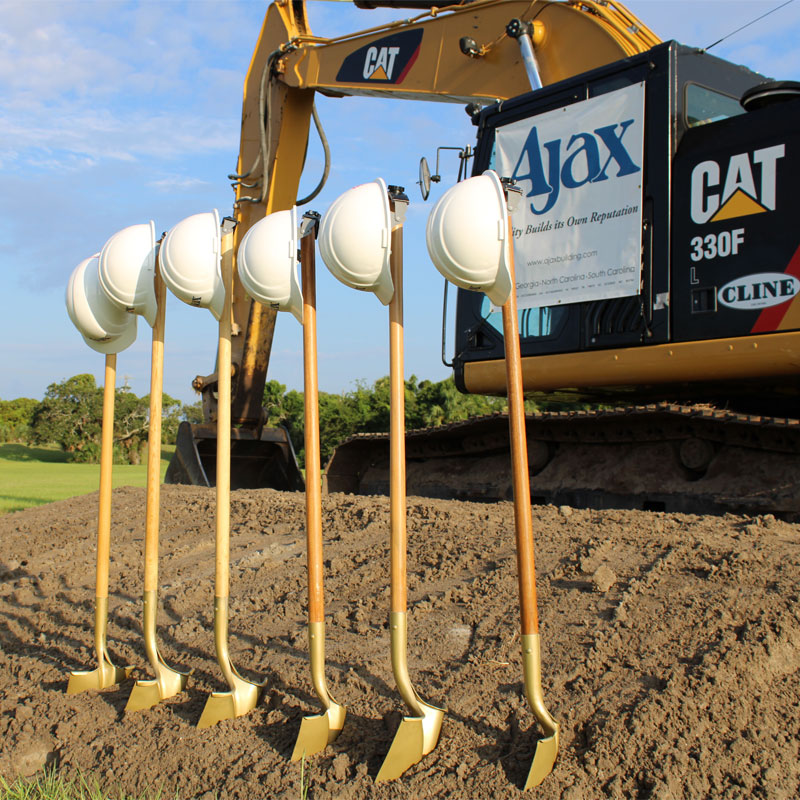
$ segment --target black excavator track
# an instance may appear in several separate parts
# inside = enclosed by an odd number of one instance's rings
[[[789,518],[800,517],[800,420],[740,413],[707,407],[663,403],[604,410],[531,413],[526,416],[532,500],[536,503],[601,508],[629,508],[696,513],[773,513]],[[438,427],[408,431],[406,437],[407,493],[430,497],[494,501],[511,497],[508,421],[506,414],[496,414]],[[325,480],[327,491],[366,494],[389,494],[389,442],[386,434],[358,434],[339,445],[328,463]]]

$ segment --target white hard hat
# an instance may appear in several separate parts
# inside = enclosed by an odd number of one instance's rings
[[[319,247],[321,256],[329,270],[338,280],[353,288],[374,292],[385,306],[390,302],[394,292],[389,263],[391,248],[391,215],[386,183],[380,178],[372,182],[357,186],[349,190],[336,199],[322,218],[319,236]]]
[[[237,265],[241,283],[249,295],[261,303],[286,311],[291,311],[302,325],[303,319],[303,297],[297,273],[297,221],[296,206],[291,209],[273,213],[260,220],[248,230],[239,247]]]
[[[503,187],[496,173],[490,170],[478,176],[457,183],[442,196],[433,209],[428,220],[426,235],[428,251],[435,266],[448,280],[461,288],[485,292],[495,305],[502,306],[509,297],[512,287],[510,263],[507,208]]]
[[[182,301],[192,306],[208,308],[217,320],[222,316],[225,292],[221,272],[221,237],[219,213],[215,211],[195,214],[179,222],[168,231],[162,242],[160,250],[161,273],[166,285]]]
[[[157,303],[154,284],[156,253],[155,228],[151,220],[149,223],[130,226],[123,229],[111,236],[102,249],[100,255],[99,274],[102,287],[109,298],[129,312],[143,315],[150,326],[154,326],[157,310]]]
[[[136,316],[128,313],[123,308],[112,301],[101,288],[99,277],[99,254],[82,261],[71,274],[66,291],[66,306],[70,318],[89,346],[102,353],[117,353],[127,348],[136,338]]]

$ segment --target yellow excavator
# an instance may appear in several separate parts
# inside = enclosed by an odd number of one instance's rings
[[[464,103],[477,129],[472,174],[493,168],[520,185],[524,197],[514,229],[525,392],[603,403],[605,410],[529,414],[527,426],[534,499],[541,502],[692,511],[735,509],[789,513],[800,512],[800,494],[792,477],[800,447],[800,424],[793,413],[800,385],[800,237],[788,219],[800,173],[800,84],[773,81],[702,51],[660,39],[620,3],[603,0],[475,0],[441,8],[426,0],[356,0],[357,7],[415,9],[417,16],[329,40],[312,34],[302,0],[270,4],[245,82],[241,142],[235,182],[236,247],[252,224],[267,214],[310,201],[296,198],[312,121],[320,129],[313,97],[358,95]],[[235,279],[233,316],[232,487],[301,488],[303,484],[285,431],[265,427],[262,403],[276,312],[250,300]],[[407,434],[408,492],[431,496],[495,499],[509,496],[507,419],[495,416]],[[498,312],[484,295],[458,290],[453,373],[462,392],[505,394],[504,348]],[[328,491],[388,492],[388,439],[362,434],[338,446],[325,471]],[[167,481],[213,484],[216,374],[196,378],[207,423],[182,426]],[[423,161],[419,174],[424,193],[431,177]]]

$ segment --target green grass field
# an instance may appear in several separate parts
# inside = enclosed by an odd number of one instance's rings
[[[169,800],[160,790],[147,789],[139,795],[133,796],[120,793],[108,793],[100,788],[100,784],[96,778],[86,776],[81,773],[68,777],[62,776],[53,768],[46,767],[44,771],[28,779],[19,778],[10,783],[0,776],[0,800]],[[178,800],[177,792],[173,797]]]
[[[0,445],[0,514],[27,508],[96,491],[99,485],[99,464],[67,463],[65,452],[55,449],[7,443]],[[113,486],[135,486],[144,487],[146,483],[146,465],[118,465],[113,466]],[[162,447],[161,474],[162,482],[174,446]]]

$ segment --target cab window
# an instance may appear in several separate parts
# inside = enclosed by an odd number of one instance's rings
[[[745,113],[738,99],[700,85],[691,83],[686,85],[685,96],[685,118],[689,128],[697,127],[715,122]]]

